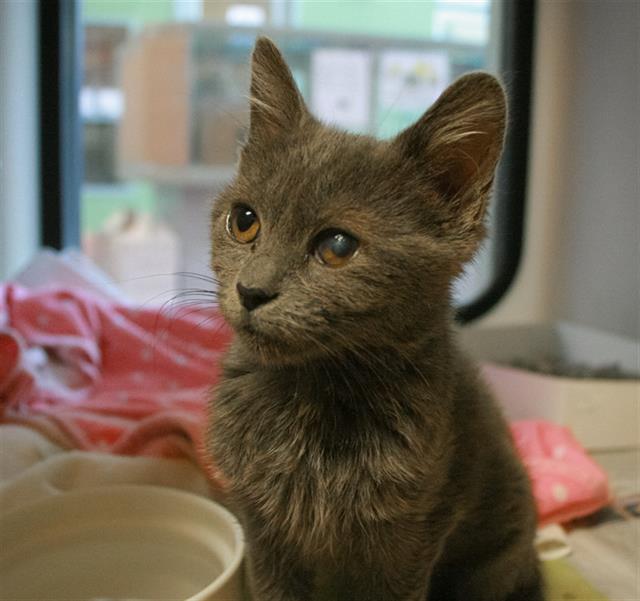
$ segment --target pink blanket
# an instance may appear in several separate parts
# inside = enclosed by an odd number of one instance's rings
[[[217,378],[219,357],[232,336],[214,307],[196,310],[160,311],[156,309],[123,307],[76,290],[50,289],[33,291],[13,285],[0,285],[0,421],[31,425],[68,448],[105,451],[123,455],[187,456],[196,460],[215,483],[221,483],[214,466],[209,462],[203,444],[207,391]],[[545,422],[520,422],[512,424],[514,439],[532,480],[541,523],[562,522],[590,513],[610,501],[606,474],[590,459],[567,429]]]
[[[215,308],[168,310],[122,307],[76,290],[46,289],[33,291],[10,284],[0,286],[0,416],[2,421],[30,425],[67,447],[85,450],[101,450],[125,455],[190,456],[211,472],[203,447],[204,415],[208,390],[217,377],[219,358],[231,336]]]
[[[534,496],[536,500],[540,525],[564,523],[589,514],[607,505],[611,499],[607,476],[603,469],[593,461],[572,434],[568,428],[545,421],[521,421],[510,424],[514,441],[532,482]]]

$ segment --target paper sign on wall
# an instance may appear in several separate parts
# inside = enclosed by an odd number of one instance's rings
[[[448,55],[442,52],[422,52],[398,50],[390,50],[381,53],[377,100],[377,133],[383,137],[394,134],[414,121],[434,102],[450,82],[450,65]]]
[[[320,119],[328,123],[347,129],[360,132],[368,130],[370,115],[371,65],[370,52],[358,50],[321,48],[313,51],[311,65],[311,110]]]

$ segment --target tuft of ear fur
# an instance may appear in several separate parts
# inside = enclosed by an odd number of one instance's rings
[[[417,122],[398,135],[393,142],[406,156],[417,162],[418,166],[433,187],[437,190],[457,224],[458,228],[470,233],[474,229],[480,236],[490,190],[493,182],[496,167],[502,151],[506,121],[506,98],[502,87],[496,78],[486,73],[476,72],[462,76],[447,88],[438,99]]]
[[[252,57],[252,66],[250,96],[251,109],[249,139],[268,142],[291,131],[298,126],[308,113],[303,99],[296,85],[291,72],[275,44],[266,37],[259,37],[256,42]]]

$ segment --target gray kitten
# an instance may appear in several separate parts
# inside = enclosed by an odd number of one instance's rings
[[[209,451],[228,481],[231,499],[247,533],[249,582],[255,601],[298,601],[316,599],[368,601],[543,601],[542,585],[533,545],[536,517],[527,476],[515,453],[504,419],[471,365],[457,348],[452,331],[451,283],[474,254],[484,234],[486,206],[503,142],[506,108],[502,87],[490,74],[468,74],[452,84],[418,122],[388,142],[350,134],[323,125],[310,115],[279,51],[268,39],[260,38],[253,53],[250,130],[234,182],[217,198],[212,215],[212,266],[220,282],[219,307],[237,335],[223,361],[223,375],[210,405]]]

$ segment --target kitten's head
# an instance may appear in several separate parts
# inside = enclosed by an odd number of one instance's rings
[[[287,364],[326,354],[337,355],[344,351],[370,352],[377,347],[412,345],[449,316],[450,284],[473,255],[484,234],[485,209],[503,142],[506,109],[504,92],[497,80],[488,74],[474,73],[460,77],[416,123],[388,142],[342,132],[321,124],[310,114],[279,51],[268,39],[260,38],[253,50],[250,131],[241,155],[237,177],[215,202],[212,217],[212,266],[220,281],[219,296],[221,311],[244,343],[263,362]]]

